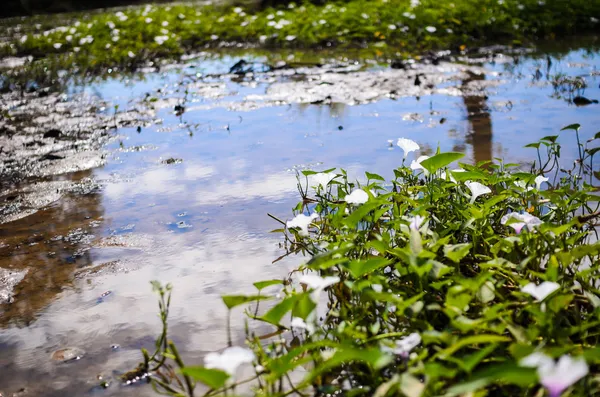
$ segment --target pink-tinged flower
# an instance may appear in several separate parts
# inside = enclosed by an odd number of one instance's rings
[[[465,182],[465,184],[469,189],[471,192],[471,199],[470,204],[474,204],[476,199],[480,196],[482,195],[491,193],[491,189],[488,187],[478,182],[474,182],[469,181]]]
[[[583,358],[578,358],[574,359],[568,355],[564,355],[556,362],[551,358],[542,353],[536,352],[522,359],[519,364],[522,366],[536,368],[540,382],[548,391],[550,397],[558,397],[568,388],[586,376],[589,372],[589,368],[586,362]]]
[[[543,223],[540,219],[528,213],[524,213],[522,214],[513,212],[509,214],[504,215],[501,219],[501,224],[506,225],[511,227],[515,230],[517,234],[520,234],[524,226],[528,228],[526,229],[530,231]]]
[[[397,146],[398,146],[403,150],[404,154],[404,159],[407,159],[406,158],[409,153],[420,149],[420,146],[414,141],[409,139],[403,138],[399,138],[397,142]]]
[[[558,283],[548,281],[544,281],[539,285],[533,284],[535,283],[530,283],[524,286],[521,291],[528,294],[532,296],[537,300],[541,302],[548,296],[561,287]]]
[[[417,333],[413,333],[400,340],[396,341],[396,346],[393,352],[398,355],[404,358],[407,358],[410,352],[420,344],[422,340],[420,335]]]
[[[297,215],[296,217],[286,223],[288,228],[299,228],[299,234],[304,236],[308,236],[308,227],[311,222],[319,216],[315,212],[309,216],[302,214]]]

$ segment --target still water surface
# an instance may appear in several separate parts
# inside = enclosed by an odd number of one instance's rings
[[[591,138],[600,128],[600,105],[575,106],[553,89],[548,77],[560,74],[585,77],[588,87],[584,93],[587,98],[600,99],[600,53],[579,48],[559,56],[532,55],[496,57],[494,63],[482,57],[479,72],[441,82],[440,88],[453,87],[459,90],[438,90],[432,95],[389,98],[358,105],[265,102],[257,99],[280,81],[276,78],[258,74],[253,77],[222,76],[239,58],[228,56],[207,60],[194,60],[184,67],[125,82],[119,79],[84,87],[73,87],[73,92],[86,92],[118,105],[121,111],[149,105],[141,99],[152,97],[157,110],[139,132],[135,127],[119,128],[107,149],[108,161],[103,167],[57,177],[66,180],[94,179],[102,188],[84,196],[73,194],[26,218],[0,225],[0,267],[29,269],[12,303],[0,310],[0,392],[11,395],[25,387],[24,396],[153,395],[149,386],[122,387],[115,382],[108,390],[98,390],[98,375],[109,378],[134,368],[140,359],[140,347],[150,348],[159,330],[156,301],[150,287],[150,280],[173,283],[172,338],[179,344],[189,362],[199,362],[204,353],[226,347],[226,312],[219,295],[250,292],[254,281],[282,277],[303,258],[291,258],[272,264],[283,252],[279,237],[268,232],[278,226],[266,212],[286,220],[297,200],[295,170],[341,167],[357,178],[367,170],[389,177],[402,160],[402,152],[387,142],[404,136],[421,144],[421,154],[430,154],[438,148],[465,152],[469,162],[502,158],[509,162],[530,163],[536,153],[523,145],[556,133],[566,124],[581,123],[583,140]],[[78,347],[87,353],[81,360],[64,364],[51,361],[51,352],[66,347]],[[565,161],[572,161],[577,151],[573,135],[561,133]],[[231,318],[238,343],[243,341],[241,313]],[[487,95],[469,95],[468,85],[479,84]],[[199,73],[216,75],[210,84],[193,80]],[[186,112],[175,116],[174,104],[185,104]],[[381,67],[370,66],[367,73],[382,73]]]

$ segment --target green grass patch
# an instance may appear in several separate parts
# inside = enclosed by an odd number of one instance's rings
[[[104,73],[109,69],[131,70],[150,61],[177,58],[184,54],[204,49],[241,46],[280,49],[369,48],[372,55],[398,57],[433,49],[464,50],[474,46],[493,43],[524,43],[543,38],[553,38],[593,31],[599,27],[600,2],[581,0],[564,1],[560,0],[460,0],[452,1],[422,0],[417,5],[408,0],[351,0],[318,5],[307,3],[289,5],[280,9],[259,9],[242,7],[187,4],[135,7],[104,12],[7,20],[3,21],[8,35],[0,45],[0,56],[32,56],[34,60],[25,69],[27,77],[52,80],[51,71],[63,69],[79,75],[96,75]]]

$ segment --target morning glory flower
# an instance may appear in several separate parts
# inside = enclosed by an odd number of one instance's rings
[[[299,234],[303,236],[308,236],[308,226],[314,219],[318,218],[318,214],[314,213],[309,216],[304,214],[300,214],[295,217],[291,220],[286,222],[286,226],[289,228],[296,228],[300,229]]]
[[[535,283],[530,283],[521,288],[521,291],[528,294],[532,296],[537,300],[541,302],[548,296],[561,287],[558,283],[548,281],[544,281],[539,285],[533,284]]]
[[[536,177],[534,181],[536,185],[536,189],[539,190],[540,190],[542,183],[547,182],[548,182],[549,179],[541,175],[540,175]]]
[[[474,205],[476,198],[482,195],[491,193],[491,189],[488,187],[478,182],[474,182],[468,181],[464,183],[468,187],[472,194],[470,203]]]
[[[334,179],[337,175],[334,173],[330,172],[328,173],[318,173],[313,176],[314,182],[315,182],[317,186],[321,186],[322,188],[326,188],[330,181]]]
[[[251,363],[255,358],[254,354],[251,350],[237,346],[226,348],[222,353],[213,352],[206,355],[204,359],[205,367],[211,369],[216,369],[224,371],[231,375],[234,375],[238,367],[242,364],[247,363]]]
[[[501,224],[509,226],[515,229],[516,233],[519,235],[525,225],[530,232],[534,228],[544,223],[538,218],[528,213],[524,213],[522,214],[513,212],[509,214],[504,215],[501,219]],[[507,224],[512,218],[513,221],[507,225]]]
[[[310,321],[306,322],[301,318],[297,317],[293,317],[291,322],[290,324],[292,328],[302,329],[306,330],[310,334],[314,333],[315,329],[314,325]]]
[[[306,285],[306,287],[313,290],[311,297],[314,302],[318,302],[321,292],[326,288],[332,285],[336,284],[340,282],[340,278],[335,276],[328,276],[323,278],[315,274],[306,274],[301,276],[299,280],[300,283]]]
[[[403,357],[403,358],[407,358],[409,353],[416,347],[421,343],[421,336],[417,333],[413,333],[397,341],[396,342],[396,347],[393,351],[394,353]]]
[[[583,358],[578,358],[574,359],[568,355],[564,355],[556,362],[550,357],[542,353],[536,352],[519,361],[520,366],[537,368],[537,371],[540,382],[548,391],[550,397],[558,397],[569,387],[577,382],[589,373],[589,368],[586,362]]]
[[[528,188],[527,183],[527,182],[520,180],[516,181],[514,181],[514,184],[518,187],[526,191],[529,191],[533,190],[533,187],[529,186]]]
[[[421,162],[430,158],[429,156],[424,155],[417,157],[417,159],[412,161],[409,167],[413,170],[419,170],[419,169],[424,171],[425,176],[429,175],[429,171],[424,168],[421,164]]]
[[[356,189],[350,194],[345,196],[344,200],[348,203],[351,204],[360,205],[358,204],[363,204],[368,201],[368,194],[364,191],[360,189]]]
[[[397,146],[399,146],[404,152],[404,159],[407,159],[406,158],[409,153],[420,149],[420,146],[414,141],[409,139],[403,138],[399,138],[397,142]]]
[[[425,218],[419,215],[418,215],[411,218],[410,219],[409,225],[410,229],[414,230],[418,230],[421,226],[425,220]]]

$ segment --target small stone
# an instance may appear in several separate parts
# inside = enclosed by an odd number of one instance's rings
[[[75,361],[81,359],[85,355],[85,351],[79,348],[75,347],[69,347],[57,350],[51,354],[51,358],[53,361],[66,362]]]

